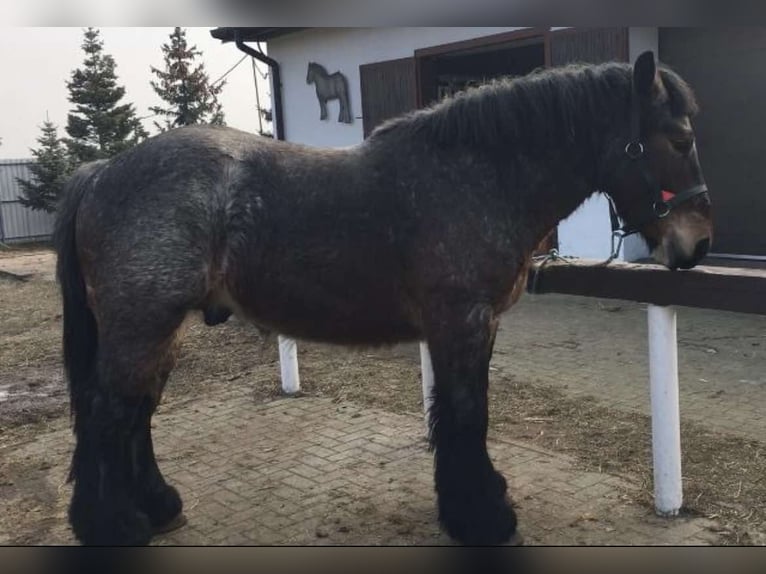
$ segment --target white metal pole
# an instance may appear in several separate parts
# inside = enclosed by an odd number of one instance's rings
[[[292,339],[278,335],[279,344],[280,366],[282,386],[282,390],[288,394],[294,394],[300,390],[300,383],[297,354],[297,349],[296,342]]]
[[[673,516],[678,514],[683,497],[681,465],[680,428],[676,315],[674,307],[662,307],[649,304],[648,309],[648,330],[651,408],[652,412],[652,431],[655,505],[656,513],[662,516]]]
[[[430,408],[433,400],[432,395],[434,387],[434,374],[429,349],[426,342],[420,342],[421,375],[424,411],[427,422]]]

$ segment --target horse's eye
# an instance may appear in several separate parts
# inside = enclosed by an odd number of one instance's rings
[[[688,155],[691,151],[694,145],[694,138],[683,138],[681,139],[671,139],[671,143],[676,151],[683,155]]]

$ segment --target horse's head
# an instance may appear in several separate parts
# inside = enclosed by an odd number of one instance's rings
[[[624,233],[640,233],[647,242],[654,260],[671,269],[694,267],[708,252],[712,239],[712,225],[710,201],[698,158],[694,134],[690,121],[697,109],[692,91],[681,78],[670,70],[656,67],[653,52],[645,52],[636,61],[632,71],[632,101],[628,131],[617,145],[620,159],[614,163],[616,172],[607,192],[613,200],[618,213],[625,223]]]
[[[318,65],[314,62],[309,62],[307,72],[306,83],[309,84],[313,83],[315,79],[314,76],[317,71]]]

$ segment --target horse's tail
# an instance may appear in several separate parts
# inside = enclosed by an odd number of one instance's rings
[[[54,246],[57,253],[57,276],[63,301],[63,354],[65,371],[69,386],[71,411],[75,418],[75,433],[78,429],[78,422],[82,417],[78,416],[86,406],[90,388],[96,383],[93,375],[98,343],[97,329],[95,317],[87,304],[86,288],[77,254],[76,243],[76,216],[83,194],[93,181],[94,174],[104,162],[99,161],[86,164],[76,170],[64,188],[58,208],[53,237]]]

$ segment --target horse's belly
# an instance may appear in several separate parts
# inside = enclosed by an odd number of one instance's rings
[[[352,320],[329,318],[325,321],[300,321],[280,322],[278,331],[294,337],[324,342],[351,345],[367,345],[390,344],[421,339],[420,331],[413,325],[406,322],[398,322],[390,320],[381,321],[363,317]]]
[[[284,335],[321,342],[354,345],[370,345],[396,343],[421,339],[420,329],[408,321],[389,317],[382,317],[361,313],[352,317],[334,314],[307,313],[301,316],[295,316],[272,313],[259,313],[250,317],[252,321],[261,326]]]
[[[266,288],[262,285],[245,290],[239,289],[229,297],[232,301],[230,307],[238,315],[268,330],[292,337],[342,344],[381,344],[417,340],[421,335],[421,329],[402,297],[370,293],[365,296],[358,292],[350,294],[321,292],[308,287],[304,290],[284,288]]]

